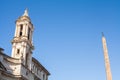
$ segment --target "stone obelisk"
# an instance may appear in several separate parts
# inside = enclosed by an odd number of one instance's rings
[[[104,54],[105,66],[106,70],[106,74],[107,80],[112,80],[112,76],[110,67],[110,63],[108,53],[107,45],[106,40],[103,33],[102,34],[102,41]]]

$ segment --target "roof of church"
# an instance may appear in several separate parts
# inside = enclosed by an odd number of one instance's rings
[[[36,63],[38,66],[39,67],[44,71],[48,74],[46,75],[50,75],[49,71],[36,59],[33,57],[32,56],[32,61]],[[0,51],[0,54],[7,58],[15,60],[19,60],[20,59],[13,58]],[[1,50],[5,50],[1,48],[0,48]]]
[[[49,70],[45,70],[47,69],[43,66],[42,65],[38,60],[33,57],[32,56],[32,61],[33,61],[38,64],[40,68],[43,68],[41,69],[47,73],[47,75],[49,75],[51,74],[47,71]]]

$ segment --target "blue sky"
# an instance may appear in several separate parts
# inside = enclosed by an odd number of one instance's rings
[[[112,76],[113,74],[113,80],[120,80],[120,46],[120,36],[119,38],[120,32],[120,1],[114,0],[19,0],[15,1],[11,0],[0,0],[0,47],[4,48],[6,54],[11,55],[11,43],[10,43],[13,38],[15,29],[15,20],[24,13],[25,8],[28,8],[29,11],[29,15],[31,19],[35,29],[34,31],[33,40],[35,48],[33,55],[38,60],[50,71],[51,75],[48,80],[106,80],[106,77],[104,63],[103,48],[102,50],[101,32],[104,32],[105,36],[107,40],[108,47],[111,66]]]

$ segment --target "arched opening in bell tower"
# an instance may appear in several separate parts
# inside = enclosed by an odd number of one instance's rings
[[[23,36],[22,35],[23,28],[23,24],[20,25],[20,30],[19,37]]]

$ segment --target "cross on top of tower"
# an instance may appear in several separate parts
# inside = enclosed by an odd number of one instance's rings
[[[29,16],[28,13],[28,9],[26,8],[24,12],[23,16]]]

